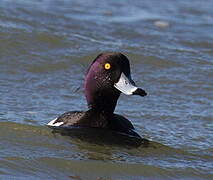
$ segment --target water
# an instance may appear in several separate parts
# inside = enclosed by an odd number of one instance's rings
[[[38,0],[1,0],[0,5],[0,136],[0,179],[212,179],[213,161],[212,150],[213,144],[213,106],[212,102],[213,98],[213,70],[213,16],[212,11],[213,1],[157,1],[153,0],[145,1],[102,1]],[[80,110],[87,109],[83,89],[83,83],[85,72],[89,64],[102,51],[117,51],[125,53],[131,61],[132,75],[137,84],[147,91],[149,95],[143,98],[137,97],[121,96],[115,111],[131,120],[140,135],[152,141],[150,147],[129,148],[112,145],[95,144],[57,134],[52,134],[45,124],[62,113],[71,110]]]

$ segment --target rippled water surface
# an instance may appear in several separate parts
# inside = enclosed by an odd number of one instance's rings
[[[154,0],[144,1],[117,1],[111,0],[107,1],[38,0],[0,0],[0,7],[0,169],[0,179],[164,179],[213,179],[213,60],[213,16],[212,11],[213,1],[182,1],[158,1]],[[45,125],[48,121],[69,110],[87,110],[87,105],[84,96],[83,84],[85,72],[88,66],[97,55],[104,51],[116,51],[123,52],[131,60],[132,76],[137,84],[148,92],[148,97],[131,97],[122,95],[119,100],[116,112],[130,119],[140,135],[152,141],[149,147],[130,148],[113,145],[87,142],[80,139],[53,134]]]

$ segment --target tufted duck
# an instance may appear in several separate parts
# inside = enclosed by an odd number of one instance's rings
[[[116,104],[121,92],[127,95],[132,95],[147,96],[146,92],[142,89],[137,87],[131,77],[129,60],[126,56],[120,53],[103,53],[98,55],[95,59],[91,64],[87,72],[84,85],[85,90],[85,94],[88,105],[89,110],[85,111],[73,111],[67,112],[63,114],[57,118],[49,122],[47,125],[54,128],[62,128],[67,129],[73,127],[102,128],[114,131],[120,133],[140,138],[140,136],[135,132],[132,124],[129,120],[122,116],[114,113],[114,111]]]

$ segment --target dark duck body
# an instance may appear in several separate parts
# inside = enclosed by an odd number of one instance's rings
[[[96,57],[90,66],[87,72],[84,85],[85,90],[85,94],[89,109],[85,112],[81,111],[73,111],[67,112],[63,114],[57,118],[49,122],[47,125],[51,127],[56,128],[64,129],[72,131],[72,127],[85,128],[96,128],[107,130],[139,138],[141,137],[135,132],[132,124],[129,120],[122,116],[114,113],[115,108],[119,97],[121,92],[127,95],[133,95],[146,96],[146,92],[140,88],[136,87],[135,82],[131,79],[130,66],[129,61],[126,56],[120,53],[102,53]]]

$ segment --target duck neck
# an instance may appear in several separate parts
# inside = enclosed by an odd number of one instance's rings
[[[88,105],[91,110],[95,112],[100,113],[106,116],[112,115],[114,111],[117,103],[117,101],[119,97],[120,93],[106,93],[98,92],[93,98],[93,100],[88,102]]]

